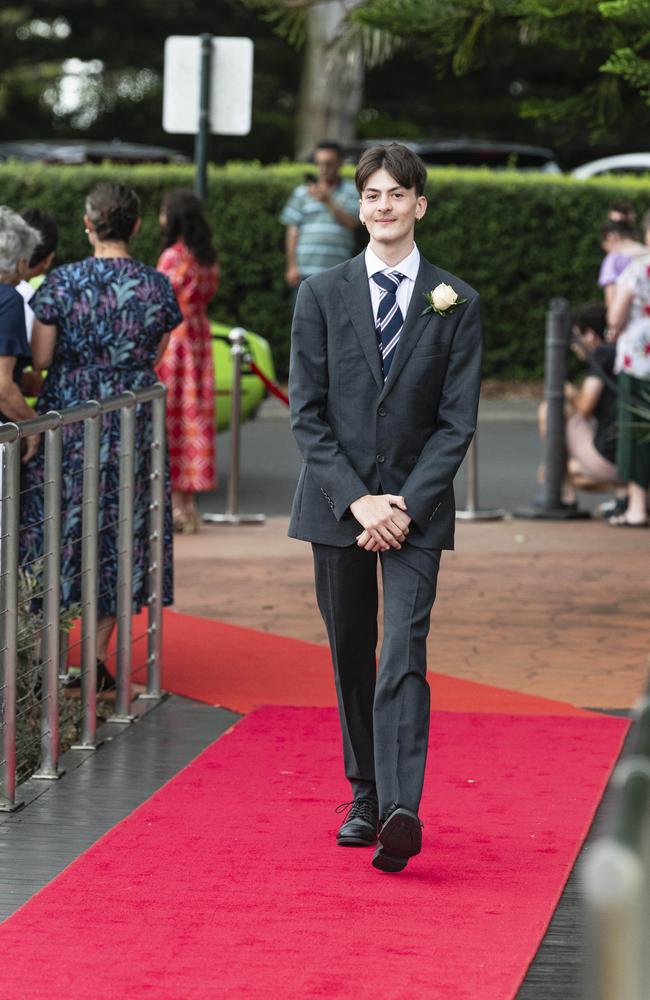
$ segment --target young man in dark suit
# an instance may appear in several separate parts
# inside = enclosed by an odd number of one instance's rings
[[[312,542],[318,603],[327,628],[333,658],[346,770],[354,798],[336,841],[343,846],[377,845],[372,864],[383,871],[400,871],[421,848],[421,824],[418,817],[428,741],[430,695],[426,675],[426,644],[442,549],[453,549],[455,507],[452,483],[476,427],[482,344],[478,294],[468,284],[424,260],[414,242],[414,228],[427,210],[425,166],[413,152],[398,144],[370,148],[360,159],[355,178],[360,197],[360,218],[370,237],[367,249],[353,259],[302,282],[293,320],[290,383],[292,429],[304,460],[293,506],[289,535]],[[377,670],[376,662],[379,557],[383,580],[384,636]]]

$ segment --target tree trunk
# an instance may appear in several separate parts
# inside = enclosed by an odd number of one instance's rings
[[[295,145],[297,158],[305,159],[320,140],[327,139],[342,142],[355,138],[356,123],[363,96],[364,67],[360,42],[343,46],[339,42],[345,26],[346,14],[354,4],[333,0],[310,6],[307,11],[306,40],[299,104],[297,116]]]

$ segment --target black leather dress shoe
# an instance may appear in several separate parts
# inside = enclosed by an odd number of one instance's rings
[[[336,809],[338,813],[349,807],[346,817],[337,834],[337,845],[342,846],[350,846],[355,847],[374,846],[377,841],[378,815],[378,807],[375,800],[368,798],[359,798],[350,803],[344,803]]]
[[[385,872],[395,873],[403,870],[409,859],[421,851],[422,841],[422,825],[417,815],[410,810],[400,807],[395,807],[388,814],[381,826],[379,833],[379,844],[373,858],[372,863],[375,868]]]

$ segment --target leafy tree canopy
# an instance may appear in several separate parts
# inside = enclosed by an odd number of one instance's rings
[[[468,74],[499,65],[505,55],[513,63],[528,60],[528,76],[537,79],[542,63],[557,70],[558,54],[565,64],[555,79],[555,93],[539,96],[540,87],[532,87],[530,95],[521,101],[521,115],[563,129],[565,139],[585,126],[593,140],[603,140],[618,123],[632,104],[638,112],[637,92],[650,103],[650,0],[607,0],[598,4],[590,0],[465,0],[462,4],[449,0],[365,0],[352,17],[407,39],[423,57],[433,56],[439,76]]]

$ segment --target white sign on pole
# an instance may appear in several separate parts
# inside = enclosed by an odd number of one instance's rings
[[[212,68],[210,90],[210,130],[213,134],[230,135],[247,135],[250,131],[251,123],[253,80],[253,43],[251,39],[238,37],[212,37]],[[168,133],[197,134],[199,125],[201,41],[199,36],[171,36],[166,39],[164,57],[163,126]]]

